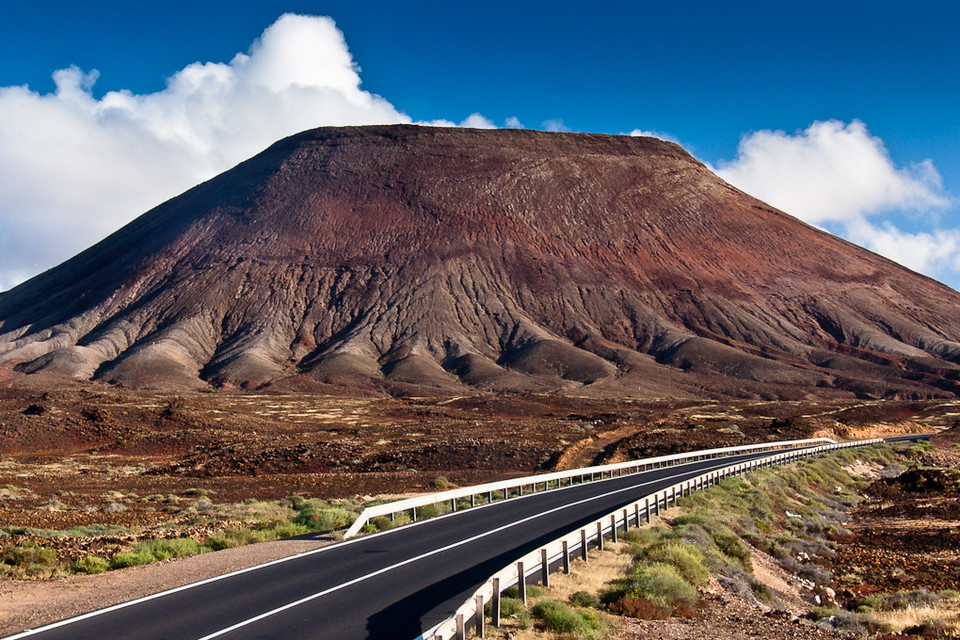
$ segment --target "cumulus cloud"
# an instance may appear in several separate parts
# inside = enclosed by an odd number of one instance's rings
[[[824,122],[816,122],[804,131],[791,135],[781,131],[758,131],[742,137],[735,160],[720,164],[717,173],[730,183],[763,200],[808,222],[814,223],[855,220],[864,216],[891,209],[927,210],[946,207],[950,203],[942,194],[941,178],[929,159],[913,167],[903,168],[894,165],[881,139],[870,134],[864,123],[855,120],[848,124],[832,120]]]
[[[940,229],[927,232],[912,233],[901,230],[889,221],[874,224],[862,218],[849,221],[844,227],[845,235],[852,241],[918,272],[927,273],[955,272],[960,271],[960,229]]]
[[[360,88],[360,76],[343,36],[331,18],[286,14],[266,29],[246,54],[237,54],[229,63],[195,62],[171,76],[162,91],[140,95],[127,91],[110,92],[98,99],[91,93],[98,74],[73,67],[54,72],[55,92],[41,95],[25,86],[0,87],[0,289],[4,289],[72,255],[153,206],[251,156],[282,137],[316,126],[411,122],[385,99]],[[467,119],[472,127],[490,123],[476,113]]]
[[[496,127],[491,121],[483,116],[479,113],[473,113],[460,123],[460,127],[483,129],[495,129]]]
[[[638,129],[634,129],[626,135],[637,137],[651,137],[679,144],[679,140],[675,137],[669,134],[657,131],[652,131]]]
[[[554,132],[568,132],[572,130],[565,125],[562,119],[548,119],[541,124],[541,128],[547,131]]]
[[[960,271],[960,229],[938,229],[939,214],[955,203],[944,193],[940,176],[930,159],[908,167],[896,166],[880,137],[871,134],[864,123],[856,120],[846,123],[832,120],[813,123],[809,128],[791,135],[781,131],[758,131],[742,137],[735,160],[721,163],[715,171],[733,185],[809,223],[827,227],[852,241],[917,271],[934,274]],[[912,233],[899,228],[889,217],[903,214],[909,215],[931,230]]]
[[[524,128],[523,124],[520,121],[516,116],[511,116],[506,119],[505,124],[506,128]]]

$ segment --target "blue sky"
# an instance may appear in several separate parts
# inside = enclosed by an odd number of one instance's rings
[[[256,152],[293,127],[385,121],[446,122],[613,133],[650,132],[675,140],[736,185],[812,223],[856,241],[957,288],[960,284],[960,49],[955,44],[960,2],[596,2],[508,3],[253,2],[0,2],[0,290],[68,257],[160,201]],[[286,12],[316,17],[313,22],[277,21]],[[55,83],[52,74],[75,66]]]

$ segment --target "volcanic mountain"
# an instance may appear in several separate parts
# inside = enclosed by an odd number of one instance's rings
[[[841,397],[950,397],[960,390],[960,296],[955,291],[784,214],[728,185],[676,144],[650,138],[509,130],[494,131],[403,126],[315,129],[281,140],[257,156],[150,211],[78,256],[0,295],[0,369],[149,388],[200,388],[208,385],[279,389],[317,389],[332,384],[395,392],[490,390],[533,390],[645,396]]]

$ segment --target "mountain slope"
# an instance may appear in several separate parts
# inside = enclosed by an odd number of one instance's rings
[[[143,387],[198,388],[209,384],[304,389],[325,383],[395,391],[423,389],[560,390],[602,394],[795,397],[803,395],[917,396],[952,395],[960,388],[960,297],[955,291],[855,246],[814,229],[726,184],[675,144],[647,138],[507,130],[490,131],[400,126],[316,129],[284,139],[245,163],[154,209],[80,255],[0,296],[0,367]]]

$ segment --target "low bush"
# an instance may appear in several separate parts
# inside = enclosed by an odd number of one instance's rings
[[[834,616],[841,611],[838,607],[831,607],[820,606],[812,608],[808,613],[807,616],[810,620],[817,621],[825,620]]]
[[[292,522],[303,526],[312,531],[328,531],[347,527],[357,518],[356,514],[340,506],[334,506],[323,500],[312,499],[301,502],[296,509],[297,513]]]
[[[204,549],[197,541],[191,538],[178,538],[174,539],[162,539],[148,540],[140,543],[134,547],[133,552],[139,554],[145,554],[153,557],[153,559],[159,561],[174,558],[181,558],[199,554],[208,549]]]
[[[445,506],[441,506],[440,504],[430,504],[416,508],[416,519],[421,520],[433,518],[443,514],[446,512]]]
[[[919,441],[909,445],[903,453],[904,456],[908,458],[915,458],[930,450],[935,449],[935,446],[926,441]]]
[[[682,577],[677,568],[671,565],[662,563],[654,563],[647,565],[641,565],[632,573],[629,579],[629,585],[632,592],[628,595],[645,597],[662,607],[674,601],[681,600],[692,604],[697,601],[698,597],[696,588]]]
[[[546,599],[536,603],[531,612],[534,618],[541,624],[544,629],[555,633],[570,634],[577,638],[594,638],[599,637],[599,632],[602,628],[602,624],[596,612],[587,610],[583,612],[577,611],[559,601]]]
[[[526,594],[528,598],[540,598],[543,594],[543,590],[539,587],[535,585],[526,585]],[[502,595],[507,598],[517,599],[520,597],[519,588],[516,584],[502,591]]]
[[[156,561],[153,554],[132,552],[126,552],[117,554],[110,560],[110,569],[118,569],[147,564]]]
[[[105,572],[110,568],[110,564],[105,558],[95,555],[88,555],[83,558],[73,563],[70,568],[73,573],[86,574],[95,574]]]
[[[33,565],[43,567],[53,567],[57,561],[57,552],[52,548],[38,545],[29,540],[17,545],[13,545],[3,548],[0,558],[0,563],[16,567],[24,567]]]
[[[500,604],[500,615],[502,619],[512,620],[521,627],[525,629],[529,627],[531,622],[530,612],[526,608],[521,600],[515,598],[505,597],[501,597]],[[488,616],[492,614],[492,604],[488,602],[485,606],[485,612]]]
[[[441,491],[450,489],[455,488],[458,486],[450,481],[444,476],[437,476],[430,484],[431,488]]]
[[[647,598],[641,597],[624,596],[612,602],[608,605],[608,609],[615,614],[642,620],[665,620],[670,618],[672,614],[671,608],[659,605]]]
[[[683,579],[695,586],[702,586],[706,584],[709,578],[709,572],[706,566],[703,553],[696,547],[691,544],[681,541],[671,541],[653,547],[645,555],[645,559],[651,562],[671,565],[676,568]]]
[[[575,606],[586,608],[597,608],[600,604],[600,599],[596,594],[586,591],[580,591],[573,593],[570,597],[570,603]]]

